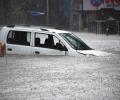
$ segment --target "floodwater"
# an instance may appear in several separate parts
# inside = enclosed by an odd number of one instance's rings
[[[96,34],[84,33],[76,33],[79,37],[86,42],[89,46],[98,50],[101,50],[109,52],[114,54],[107,57],[83,56],[78,57],[60,56],[18,56],[14,55],[12,56],[8,55],[4,58],[0,58],[0,100],[120,100],[120,36],[109,36]]]

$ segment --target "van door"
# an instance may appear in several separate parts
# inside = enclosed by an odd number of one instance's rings
[[[37,33],[36,33],[34,37],[34,46],[32,48],[32,54],[37,55],[65,55],[67,50],[60,40],[55,36],[47,34]]]
[[[9,32],[7,37],[6,50],[7,54],[15,54],[30,55],[31,53],[31,45],[30,47],[31,41],[31,33],[30,32],[22,31],[16,31],[12,30],[10,31]]]

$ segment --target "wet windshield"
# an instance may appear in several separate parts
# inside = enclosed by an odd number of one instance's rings
[[[63,37],[66,42],[69,43],[72,48],[76,50],[90,50],[92,49],[81,40],[76,36],[72,35],[74,34],[66,33],[60,33],[60,36]]]

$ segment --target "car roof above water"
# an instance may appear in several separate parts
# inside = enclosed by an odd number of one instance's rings
[[[21,31],[19,30],[23,31],[27,31],[36,32],[40,32],[49,34],[53,34],[64,33],[71,33],[68,31],[66,31],[53,28],[49,27],[37,26],[6,26],[3,28],[6,28],[8,30],[16,30]]]
[[[9,30],[14,30],[25,31],[29,31],[34,32],[34,31],[38,32],[39,31],[43,31],[41,29],[33,28],[34,27],[21,26],[13,26],[15,27],[9,26],[8,26],[3,27]]]

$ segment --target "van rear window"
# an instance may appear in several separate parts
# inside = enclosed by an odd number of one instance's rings
[[[30,32],[20,31],[16,31],[10,30],[12,31],[9,31],[7,38],[7,43],[10,44],[22,45],[29,46],[30,44],[31,37],[31,33]]]

